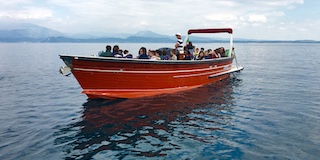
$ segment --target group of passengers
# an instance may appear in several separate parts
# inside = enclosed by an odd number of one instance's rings
[[[227,57],[225,49],[222,47],[216,49],[215,50],[209,49],[205,51],[204,48],[201,48],[199,52],[199,48],[196,48],[194,53],[195,57],[196,60],[211,59],[225,57]]]
[[[159,60],[177,60],[177,56],[175,54],[174,50],[172,50],[170,51],[170,55],[168,55],[166,50],[148,50],[148,53],[147,50],[145,47],[141,47],[139,50],[139,55],[137,57],[138,59],[142,59]]]
[[[174,50],[171,50],[172,54],[171,52],[169,56],[167,53],[167,51],[163,50],[164,51],[158,50],[148,50],[144,47],[142,47],[139,49],[138,56],[135,58],[141,59],[160,60],[177,60]],[[110,45],[108,45],[106,46],[106,50],[105,52],[103,51],[99,53],[99,56],[102,57],[107,57],[126,58],[133,58],[133,55],[128,52],[130,51],[120,49],[118,45],[115,45],[112,49]]]
[[[115,45],[112,50],[111,52],[111,46],[109,45],[106,46],[106,50],[105,52],[101,52],[99,55],[99,56],[104,57],[110,57],[125,58],[133,58],[132,54],[130,54],[128,50],[127,50],[122,51],[124,50],[120,49],[118,45]]]
[[[228,49],[227,51],[222,47],[213,50],[211,49],[206,50],[203,48],[200,49],[193,46],[192,42],[187,42],[187,46],[183,46],[183,43],[181,39],[181,33],[176,33],[177,41],[175,45],[175,48],[170,50],[170,51],[164,49],[162,50],[148,50],[144,47],[140,47],[137,58],[140,59],[161,60],[201,60],[219,58],[228,56]],[[128,49],[123,51],[120,49],[118,45],[115,45],[111,52],[111,46],[107,44],[105,52],[101,52],[99,56],[104,57],[130,58],[133,58],[133,55],[129,53]],[[169,54],[166,52],[170,52]]]

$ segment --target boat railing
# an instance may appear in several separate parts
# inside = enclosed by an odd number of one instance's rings
[[[222,61],[230,59],[233,59],[233,57],[223,57],[211,59],[197,60],[156,60],[144,59],[130,58],[126,58],[108,57],[91,56],[75,55],[61,54],[59,55],[61,59],[67,59],[69,60],[70,58],[86,60],[103,61],[114,61],[133,62],[144,62],[163,63],[205,63],[209,61]]]

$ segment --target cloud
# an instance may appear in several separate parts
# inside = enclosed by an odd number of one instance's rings
[[[46,19],[50,17],[52,17],[53,11],[47,7],[45,6],[40,6],[32,0],[11,0],[7,1],[1,1],[0,12],[0,19],[11,20],[11,19],[16,20],[31,20]]]
[[[259,14],[253,14],[255,13],[247,15],[241,17],[240,19],[243,21],[249,22],[252,23],[266,23],[267,21],[267,17],[265,15]]]
[[[303,4],[304,2],[304,0],[280,0],[282,1],[276,0],[267,0],[265,1],[261,0],[263,1],[258,1],[255,3],[259,3],[263,5],[276,7],[281,6],[288,6],[288,7],[293,5],[294,4]]]
[[[1,6],[5,8],[12,7],[12,6],[14,7],[18,5],[25,4],[31,4],[33,0],[2,0],[1,2]]]
[[[230,14],[226,13],[228,14],[219,13],[217,14],[210,14],[205,16],[205,17],[207,20],[216,21],[233,21],[238,20],[237,16]]]
[[[84,0],[49,0],[45,1],[29,0],[13,0],[5,1],[0,7],[0,19],[28,20],[31,22],[64,32],[87,32],[124,33],[134,33],[143,30],[151,30],[163,34],[172,34],[178,32],[184,32],[191,28],[218,27],[231,27],[242,33],[252,33],[252,29],[259,30],[272,30],[281,28],[280,21],[288,23],[290,14],[300,6],[304,5],[304,0],[261,0],[257,1],[247,0],[217,0],[213,1],[209,0],[198,1],[194,0],[184,0],[183,2],[176,0],[137,0],[133,1],[125,0],[94,0],[90,1]],[[300,30],[307,31],[309,26],[303,26]],[[293,16],[290,20],[296,23]]]
[[[52,12],[50,9],[44,8],[28,7],[22,10],[16,10],[0,11],[0,18],[11,19],[11,18],[14,19],[22,20],[29,19],[46,19],[50,17],[52,17]]]

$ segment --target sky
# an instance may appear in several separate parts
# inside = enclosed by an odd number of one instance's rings
[[[160,34],[169,35],[173,35],[178,32],[185,35],[189,29],[206,28],[232,28],[234,31],[234,38],[240,38],[266,40],[320,40],[320,0],[0,0],[0,22],[16,22],[31,23],[59,31],[65,33],[89,33],[96,34],[101,33],[113,35],[124,33],[133,34],[139,31],[149,30]]]

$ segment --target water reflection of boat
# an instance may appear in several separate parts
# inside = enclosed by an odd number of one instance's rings
[[[166,60],[154,61],[150,60],[117,58],[88,56],[64,55],[60,55],[60,57],[69,68],[83,89],[83,93],[87,95],[90,99],[99,98],[111,99],[120,98],[133,98],[178,92],[188,90],[228,78],[231,73],[242,70],[244,68],[240,66],[232,66],[234,57],[231,53],[227,56],[219,58],[200,60]],[[221,29],[192,29],[188,31],[188,35],[198,33],[221,33],[225,32],[230,34],[230,51],[233,47],[232,30],[231,28],[225,28]]]
[[[190,149],[196,146],[188,146],[187,143],[193,143],[214,144],[219,136],[218,132],[225,132],[230,125],[231,115],[233,104],[232,96],[233,90],[230,80],[226,80],[211,85],[180,93],[133,99],[121,100],[90,100],[84,104],[83,120],[67,127],[61,130],[68,131],[78,130],[75,135],[69,141],[66,151],[68,158],[77,158],[82,157],[83,159],[100,158],[114,158],[135,157],[139,156],[150,157],[172,156],[181,151]],[[61,136],[57,140],[62,139],[65,144],[67,138]]]

